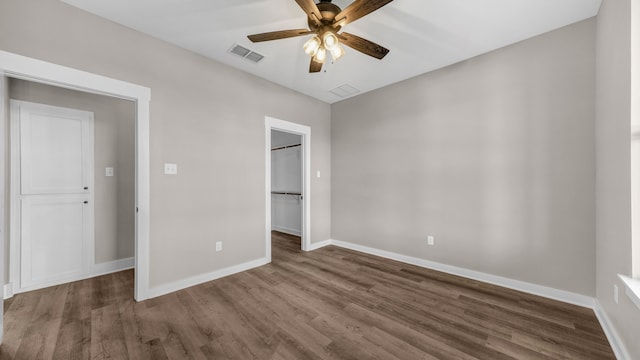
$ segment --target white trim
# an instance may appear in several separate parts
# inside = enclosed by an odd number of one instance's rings
[[[329,240],[325,240],[320,242],[310,244],[309,251],[313,251],[330,245],[333,245],[333,242],[330,238]]]
[[[311,175],[311,128],[306,126],[265,116],[265,205],[266,219],[265,236],[266,258],[271,262],[271,156],[271,130],[278,130],[301,135],[303,158],[303,183],[302,194],[303,204],[301,246],[303,251],[310,251],[311,245],[311,224],[310,220],[311,216],[311,187],[310,183]]]
[[[0,145],[1,148],[0,153],[0,236],[0,278],[4,283],[5,273],[5,244],[8,239],[8,235],[6,230],[5,217],[5,180],[5,126],[8,121],[5,115],[8,115],[8,111],[6,111],[5,102],[8,98],[8,89],[6,86],[8,80],[5,76],[1,68],[0,71]],[[0,313],[0,344],[2,344],[3,336],[4,304],[2,303],[0,306],[1,315]],[[12,293],[10,284],[3,284],[3,296],[6,300],[8,294]]]
[[[618,360],[632,360],[624,344],[620,339],[621,339],[611,321],[598,300],[596,299],[594,302],[593,310],[604,332],[615,355]]]
[[[625,293],[636,306],[640,309],[640,280],[632,278],[619,274],[618,276],[625,286]]]
[[[17,78],[81,91],[91,93],[116,97],[130,100],[143,101],[149,102],[150,98],[150,89],[139,85],[91,73],[44,61],[15,54],[0,50],[0,69],[2,69],[7,77]]]
[[[238,273],[245,271],[268,264],[271,259],[263,258],[236,265],[208,273],[195,276],[170,283],[151,288],[149,291],[149,295],[151,298],[160,296],[184,289],[190,287]]]
[[[287,234],[297,236],[301,236],[301,232],[298,230],[280,226],[273,225],[275,226],[272,226],[272,230]]]
[[[135,260],[134,256],[129,258],[119,259],[117,260],[95,264],[93,268],[92,277],[100,276],[131,269],[135,268]]]
[[[20,259],[20,252],[17,244],[20,237],[20,229],[19,222],[14,219],[20,212],[19,200],[11,187],[11,184],[20,184],[20,174],[16,171],[9,171],[9,194],[10,198],[9,221],[9,252],[8,277],[9,281],[15,282],[19,278],[16,274],[20,274],[20,261],[11,261],[14,259]],[[11,101],[10,104],[9,127],[9,139],[15,139],[20,137],[18,124],[13,124],[14,121],[18,121],[18,114],[14,113],[19,110],[11,106]],[[19,163],[20,157],[18,156],[19,148],[15,142],[10,142],[10,157],[9,164],[11,168],[15,167],[19,168]],[[20,286],[16,286],[18,290]]]
[[[55,281],[51,282],[46,286],[53,286],[92,278],[134,268],[134,258],[126,258],[92,265],[93,270],[90,273],[84,274],[60,281]],[[5,285],[5,299],[12,297],[13,295],[41,288],[42,287],[27,287],[20,289],[13,290],[13,283]],[[6,289],[8,285],[10,288]]]
[[[138,210],[136,214],[135,254],[136,262],[134,297],[138,302],[149,298],[149,281],[150,229],[150,181],[149,128],[150,117],[149,106],[151,92],[149,88],[95,74],[3,51],[0,51],[0,70],[7,76],[81,91],[110,96],[136,101],[136,206]]]
[[[3,299],[5,299],[5,300],[10,298],[13,297],[14,293],[13,292],[13,288],[12,283],[7,283],[9,284],[4,284],[3,289]]]
[[[454,266],[444,264],[400,254],[352,243],[335,240],[331,240],[331,244],[337,246],[365,253],[430,269],[479,281],[552,299],[576,305],[590,308],[594,308],[594,298],[588,296],[521,281]]]

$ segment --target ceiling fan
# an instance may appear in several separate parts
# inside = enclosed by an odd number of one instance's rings
[[[386,56],[389,50],[377,44],[347,32],[340,32],[343,26],[365,16],[389,3],[394,0],[356,0],[343,10],[329,0],[321,0],[317,4],[312,0],[296,0],[297,4],[304,10],[308,17],[308,23],[309,29],[284,30],[251,35],[247,37],[253,42],[260,42],[309,35],[314,35],[303,46],[304,51],[311,57],[309,73],[320,72],[327,57],[327,51],[331,54],[334,61],[345,55],[341,43],[367,55],[380,59]]]

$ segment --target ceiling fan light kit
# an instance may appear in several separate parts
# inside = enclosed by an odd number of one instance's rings
[[[326,52],[325,48],[321,47],[320,47],[313,58],[313,60],[320,63],[324,63],[326,59]]]
[[[345,32],[340,33],[343,26],[375,11],[393,0],[356,0],[343,10],[329,0],[321,0],[317,4],[312,0],[294,0],[307,14],[309,29],[285,30],[251,35],[247,37],[253,42],[260,42],[314,34],[303,46],[304,52],[311,57],[310,73],[320,72],[329,52],[335,62],[344,55],[344,49],[341,44],[352,48],[360,52],[378,59],[382,59],[388,54],[389,50],[370,41]]]
[[[311,57],[314,57],[318,51],[321,45],[321,41],[319,37],[315,35],[306,42],[303,47],[305,53]]]

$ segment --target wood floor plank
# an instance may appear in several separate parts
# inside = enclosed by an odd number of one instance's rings
[[[92,326],[91,333],[91,342],[90,351],[92,359],[119,359],[128,357],[127,346],[122,322],[120,316],[119,308],[114,305],[109,305],[98,308],[92,311],[91,322]]]
[[[55,351],[56,342],[62,321],[62,317],[66,300],[68,294],[69,284],[51,287],[44,289],[34,310],[31,318],[29,326],[24,334],[17,352],[15,356],[18,359],[36,359],[40,358],[45,359],[52,358]]]
[[[373,359],[445,359],[466,360],[489,359],[615,359],[605,335],[592,310],[504,288],[332,246],[309,252],[301,252],[299,237],[273,232],[271,264],[139,303],[133,300],[134,272],[130,270],[45,289],[19,294],[5,301],[4,342],[0,348],[0,359],[270,359],[276,360]]]
[[[25,333],[29,329],[34,310],[44,293],[43,291],[35,291],[17,295],[12,298],[10,302],[5,302],[4,327],[4,336],[3,343],[1,347],[3,357],[9,359],[14,358],[20,346]]]
[[[124,336],[127,341],[127,353],[129,359],[145,359],[150,358],[150,346],[144,338],[143,333],[145,326],[144,322],[141,318],[139,312],[145,309],[135,306],[135,302],[131,300],[122,302],[119,307],[119,311],[122,322]]]
[[[90,350],[89,345],[91,341],[91,280],[84,280],[68,284],[69,290],[64,307],[62,322],[54,351],[53,358],[80,359],[84,359],[89,358]]]

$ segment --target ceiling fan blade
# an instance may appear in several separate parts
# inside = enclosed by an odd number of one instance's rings
[[[380,59],[384,58],[389,52],[389,50],[377,44],[370,41],[349,33],[344,32],[338,35],[341,43],[367,55]]]
[[[288,38],[306,35],[315,33],[306,29],[297,29],[295,30],[284,30],[265,33],[256,34],[247,36],[250,41],[254,42],[260,42]]]
[[[322,14],[313,0],[296,0],[296,1],[301,8],[302,8],[309,18],[313,20],[317,25],[320,25],[319,20],[322,19]]]
[[[309,71],[309,73],[313,73],[320,72],[322,68],[323,64],[324,63],[314,61],[313,57],[311,60]]]
[[[338,14],[337,14],[335,18],[338,25],[342,26],[348,23],[350,23],[362,17],[367,15],[389,3],[394,0],[356,0],[350,5]]]

